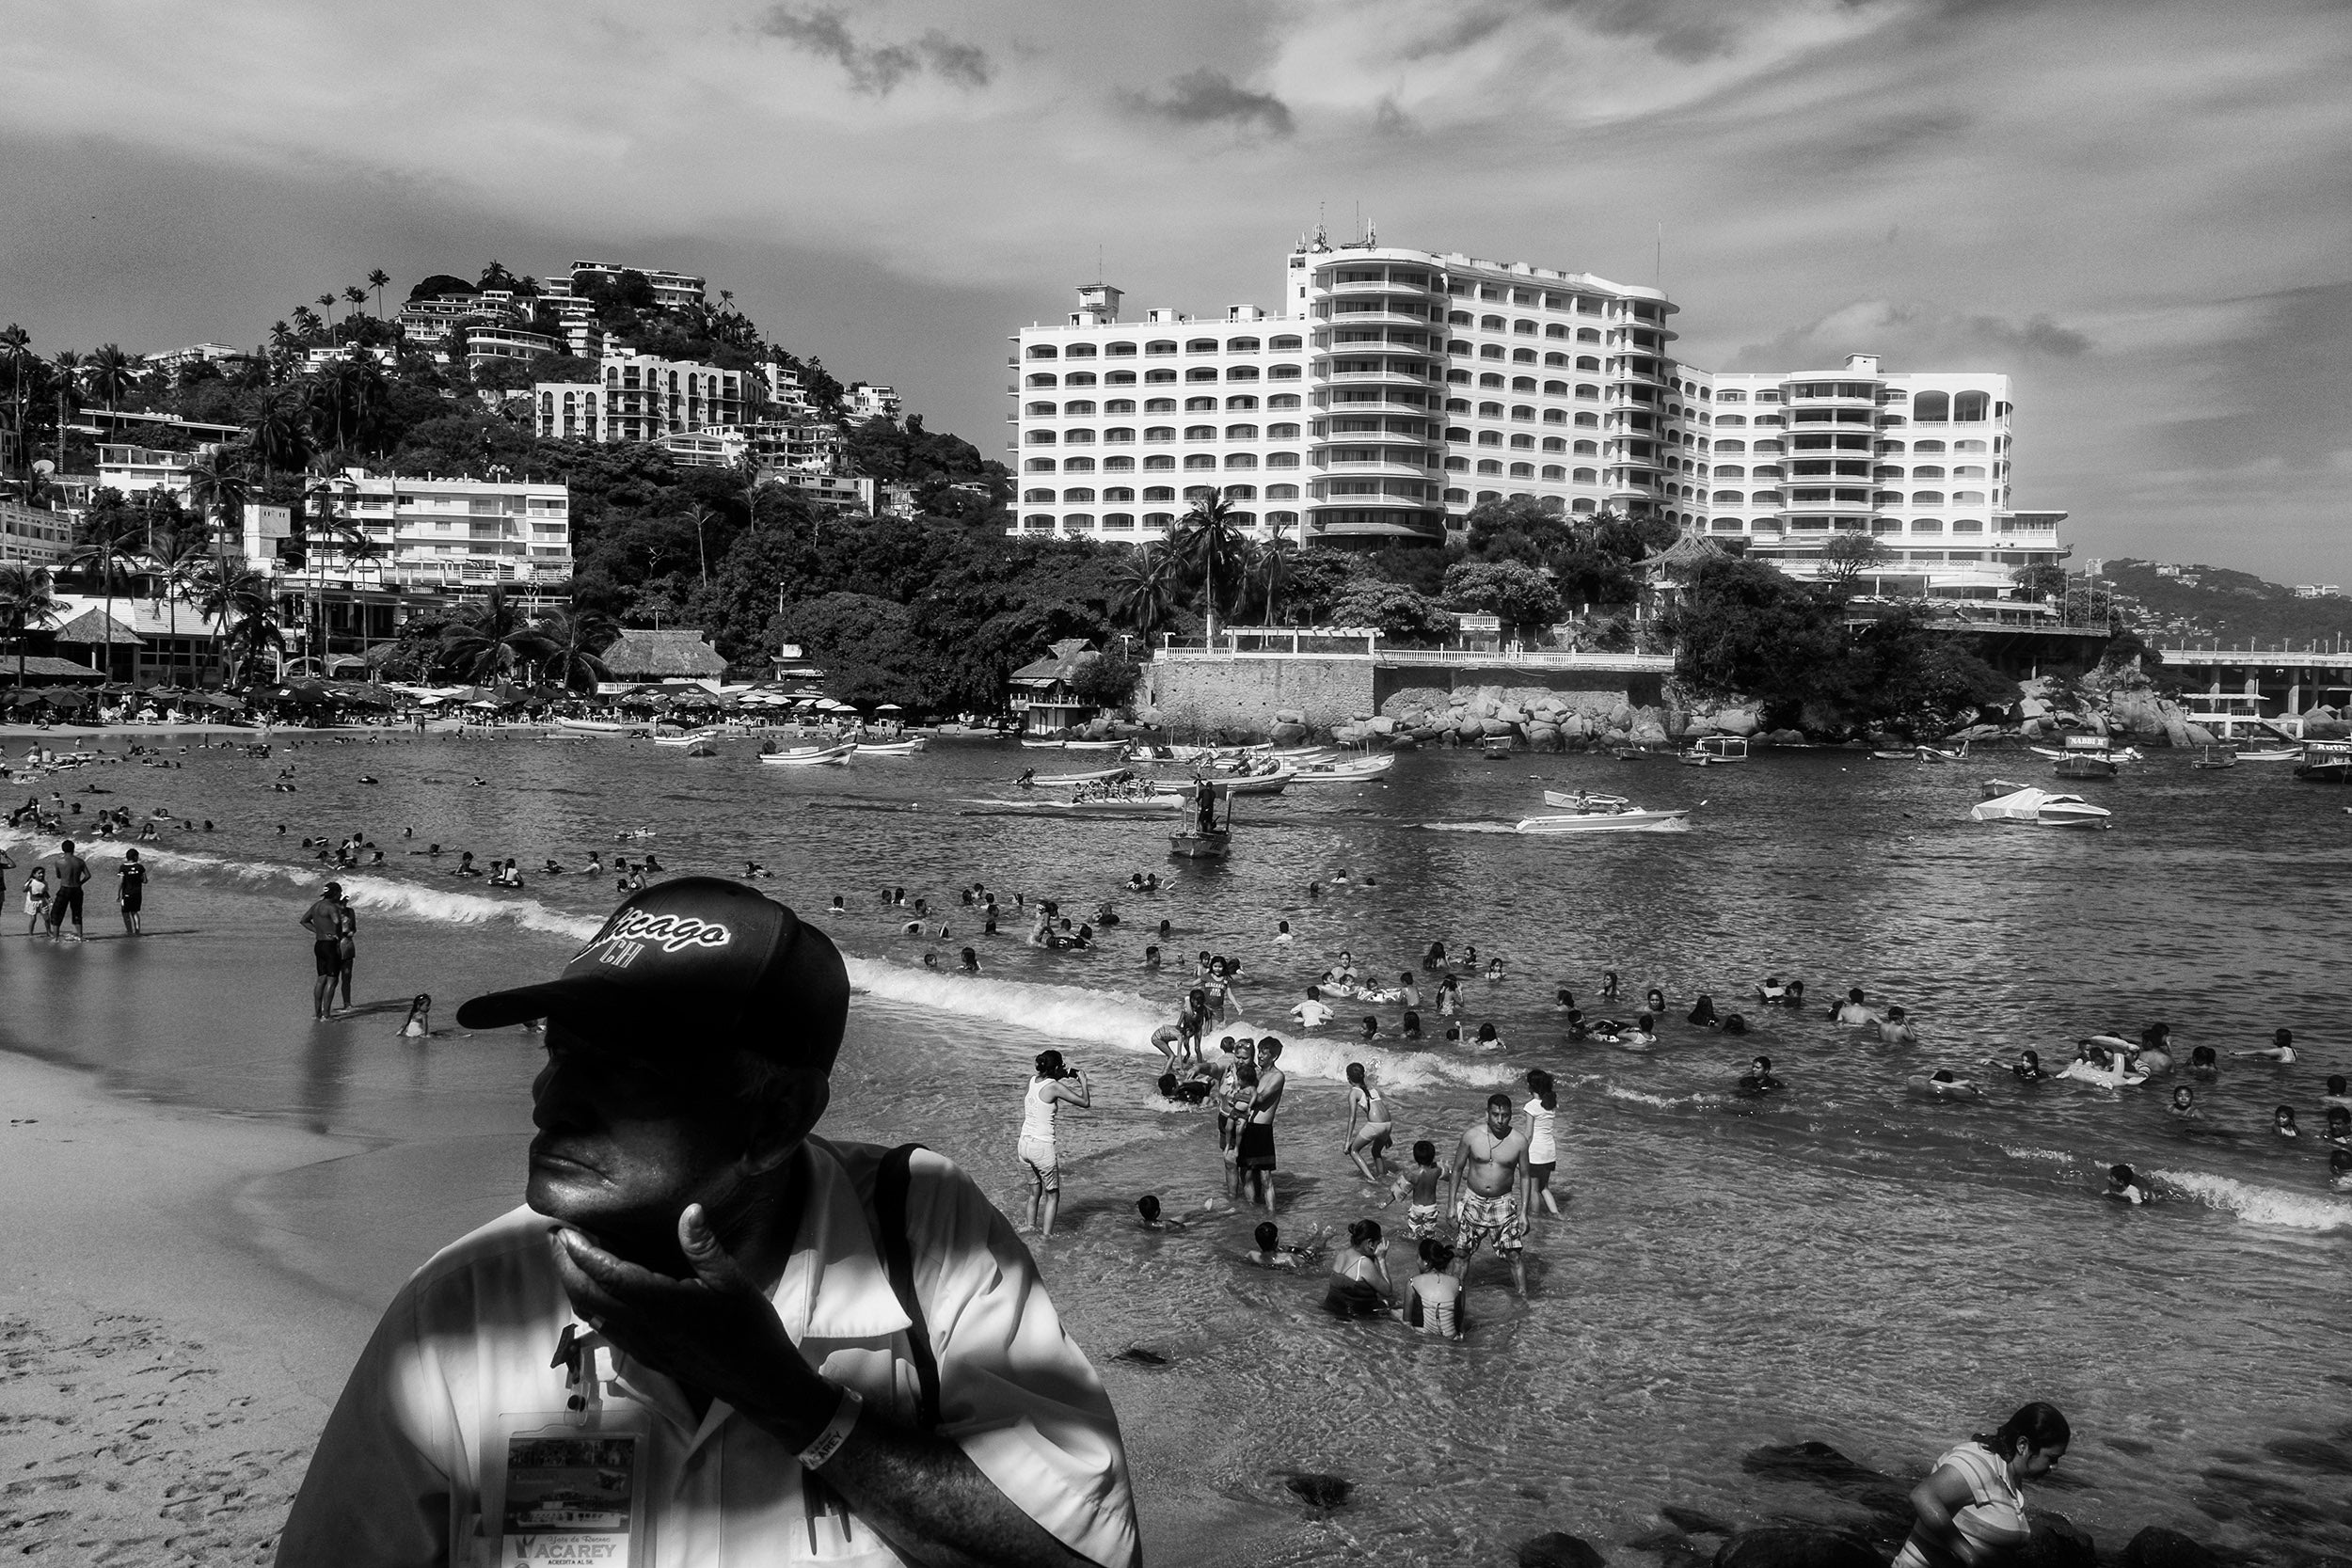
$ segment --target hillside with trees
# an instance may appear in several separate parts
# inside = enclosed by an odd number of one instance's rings
[[[2225,645],[2327,642],[2352,637],[2352,600],[2342,597],[2296,597],[2292,589],[2248,573],[2205,565],[2169,567],[2160,574],[2157,562],[2117,557],[2105,562],[2098,580],[2150,641],[2159,644],[2216,641]]]

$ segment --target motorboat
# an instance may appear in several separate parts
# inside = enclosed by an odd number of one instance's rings
[[[2265,764],[2272,763],[2299,763],[2305,759],[2306,746],[2299,745],[2290,748],[2274,748],[2258,751],[2241,750],[2236,752],[2236,760],[2243,763]]]
[[[1623,797],[1584,791],[1569,792],[1545,790],[1544,803],[1560,809],[1559,813],[1522,819],[1514,828],[1521,834],[1612,832],[1677,832],[1689,831],[1691,808],[1661,811],[1645,810]]]
[[[1285,767],[1266,773],[1218,779],[1215,781],[1219,790],[1244,795],[1262,796],[1279,795],[1298,775],[1295,769]],[[1163,780],[1156,786],[1163,795],[1189,796],[1198,788],[1199,780]]]
[[[1391,770],[1395,760],[1393,754],[1383,754],[1346,761],[1311,762],[1299,766],[1291,783],[1303,785],[1355,783],[1377,778]]]
[[[2106,735],[2077,735],[2066,736],[2063,749],[2030,745],[2027,749],[2034,754],[2056,761],[2087,758],[2116,764],[2144,761],[2144,756],[2137,749],[2130,746],[2116,747]],[[2101,774],[2062,776],[2108,776]]]
[[[2200,754],[2192,763],[2192,767],[2199,769],[2222,769],[2234,767],[2239,759],[2237,753],[2231,748],[2217,745],[2200,748]]]
[[[1073,800],[962,798],[953,802],[967,815],[1010,815],[1074,818],[1166,820],[1184,800],[1182,795],[1155,794],[1147,796],[1117,797]]]
[[[2295,777],[2305,781],[2338,784],[2352,784],[2352,742],[2309,741],[2303,748],[2302,760],[2295,767]]]
[[[1750,760],[1748,741],[1743,737],[1714,736],[1701,738],[1678,755],[1677,760],[1686,765],[1704,767],[1744,763]]]
[[[714,728],[707,728],[673,736],[657,735],[652,737],[655,744],[659,746],[676,748],[691,748],[719,738],[723,732]]]
[[[1192,798],[1178,800],[1186,812],[1182,828],[1169,834],[1170,857],[1193,860],[1224,860],[1230,856],[1234,796],[1240,792],[1239,784],[1216,784],[1203,790],[1196,784]]]
[[[1132,770],[1125,766],[1087,771],[1048,775],[1028,774],[1025,776],[1028,784],[1043,787],[1064,787],[1118,778],[1129,774]]]
[[[652,727],[650,721],[635,721],[558,718],[553,721],[553,727],[565,732],[586,735],[638,736],[648,734]]]
[[[856,744],[856,750],[860,754],[887,756],[915,754],[924,751],[927,743],[924,736],[917,736],[902,739],[880,743],[861,741]]]
[[[2111,813],[2074,795],[2050,792],[2027,784],[1980,802],[1971,808],[1971,816],[1975,821],[2057,828],[2105,830],[2111,826]]]
[[[1102,751],[1123,750],[1131,743],[1121,739],[1099,740],[1087,740],[1057,738],[1025,738],[1020,742],[1025,748],[1081,751]]]
[[[760,763],[782,766],[815,766],[846,764],[858,748],[853,741],[826,746],[813,746],[764,753],[759,757]]]

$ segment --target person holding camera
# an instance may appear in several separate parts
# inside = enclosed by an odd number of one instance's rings
[[[1044,1238],[1050,1238],[1057,1212],[1060,1180],[1055,1137],[1056,1119],[1059,1104],[1067,1102],[1084,1108],[1090,1106],[1090,1091],[1081,1069],[1066,1065],[1059,1052],[1049,1049],[1036,1055],[1036,1073],[1025,1094],[1024,1121],[1016,1151],[1030,1174],[1030,1226]]]

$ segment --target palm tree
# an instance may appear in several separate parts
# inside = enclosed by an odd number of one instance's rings
[[[1274,625],[1279,594],[1290,582],[1298,554],[1297,547],[1282,536],[1281,529],[1278,527],[1271,537],[1256,550],[1251,562],[1254,583],[1263,601],[1263,620],[1268,625]]]
[[[342,299],[353,308],[354,317],[366,306],[369,292],[363,286],[354,285],[345,287],[342,293]]]
[[[609,618],[593,610],[558,610],[549,611],[537,622],[537,630],[548,645],[541,670],[542,676],[576,692],[592,693],[598,682],[612,679],[610,671],[599,657],[600,650],[611,642],[614,628]]]
[[[30,334],[20,325],[11,322],[5,329],[0,329],[0,359],[5,359],[11,375],[14,420],[11,427],[18,436],[21,448],[24,423],[25,372],[36,357],[30,351]],[[30,463],[30,451],[20,451],[21,460]]]
[[[1115,586],[1111,610],[1135,629],[1147,645],[1173,609],[1180,562],[1171,547],[1162,544],[1147,544],[1128,553],[1114,565]]]
[[[1225,580],[1237,588],[1241,585],[1249,549],[1231,503],[1213,492],[1198,499],[1192,509],[1178,519],[1169,546],[1187,565],[1198,565],[1204,574],[1206,588],[1206,635],[1213,640],[1220,568]]]
[[[324,319],[328,330],[330,342],[340,341],[334,330],[333,309],[337,301],[337,296],[331,291],[316,297],[315,303],[324,309]]]
[[[89,391],[103,400],[109,412],[113,411],[118,399],[129,389],[135,376],[133,359],[119,345],[109,342],[93,351],[87,363],[86,374]]]
[[[174,529],[166,533],[161,544],[151,550],[151,564],[156,568],[156,581],[167,602],[170,636],[175,645],[171,668],[177,685],[177,605],[195,589],[209,568],[208,543],[196,529]],[[191,686],[194,682],[194,658],[190,658]]]
[[[127,531],[118,531],[119,525],[95,519],[85,527],[89,531],[66,557],[63,563],[87,575],[94,573],[99,578],[103,594],[104,621],[102,632],[106,680],[115,679],[111,656],[114,623],[111,610],[118,586],[123,582],[129,571],[141,558]]]
[[[315,673],[324,676],[328,673],[328,632],[322,554],[329,550],[343,557],[347,567],[373,559],[382,551],[365,529],[335,510],[348,488],[345,481],[317,483],[306,494],[306,500],[311,503],[304,532],[306,570],[311,580],[311,600],[317,618],[319,636],[314,655]]]
[[[695,528],[700,563],[700,579],[706,586],[708,581],[707,558],[705,532],[707,526],[719,520],[719,515],[706,507],[697,505],[689,512],[688,516]]]
[[[244,470],[240,449],[216,447],[195,457],[188,471],[188,499],[203,515],[216,519],[215,538],[225,555],[227,539],[241,518],[242,507],[252,498],[252,484]]]
[[[747,513],[747,527],[755,535],[759,531],[757,505],[760,490],[775,483],[754,453],[747,449],[732,467],[735,476],[743,488]]]
[[[284,638],[278,624],[274,582],[268,576],[246,565],[222,561],[210,563],[198,583],[198,609],[217,626],[228,684],[234,685],[246,666],[272,649],[283,653]]]
[[[382,301],[382,292],[390,280],[389,274],[379,267],[371,270],[366,280],[369,287],[374,291],[376,298],[376,311],[379,321],[383,319]]]
[[[267,389],[257,396],[248,412],[246,422],[250,451],[262,461],[265,481],[274,477],[278,467],[299,467],[308,458],[305,397],[290,390]]]
[[[27,562],[0,562],[0,626],[4,626],[15,642],[17,657],[17,689],[22,691],[24,682],[25,644],[29,631],[65,607],[49,593],[50,581],[46,571]]]
[[[493,584],[483,603],[472,607],[464,620],[452,623],[443,632],[444,657],[456,673],[477,683],[513,674],[518,663],[542,661],[555,650],[552,641],[528,620],[520,608],[509,602],[502,584]]]

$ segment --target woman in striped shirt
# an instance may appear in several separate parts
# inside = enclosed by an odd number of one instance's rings
[[[1910,1495],[1918,1520],[1892,1568],[1972,1568],[2000,1552],[2024,1547],[2028,1540],[2021,1482],[2045,1474],[2063,1457],[2072,1436],[2063,1414],[2048,1403],[2037,1402],[2022,1407],[1994,1433],[1979,1435],[1942,1455],[1929,1476]]]

